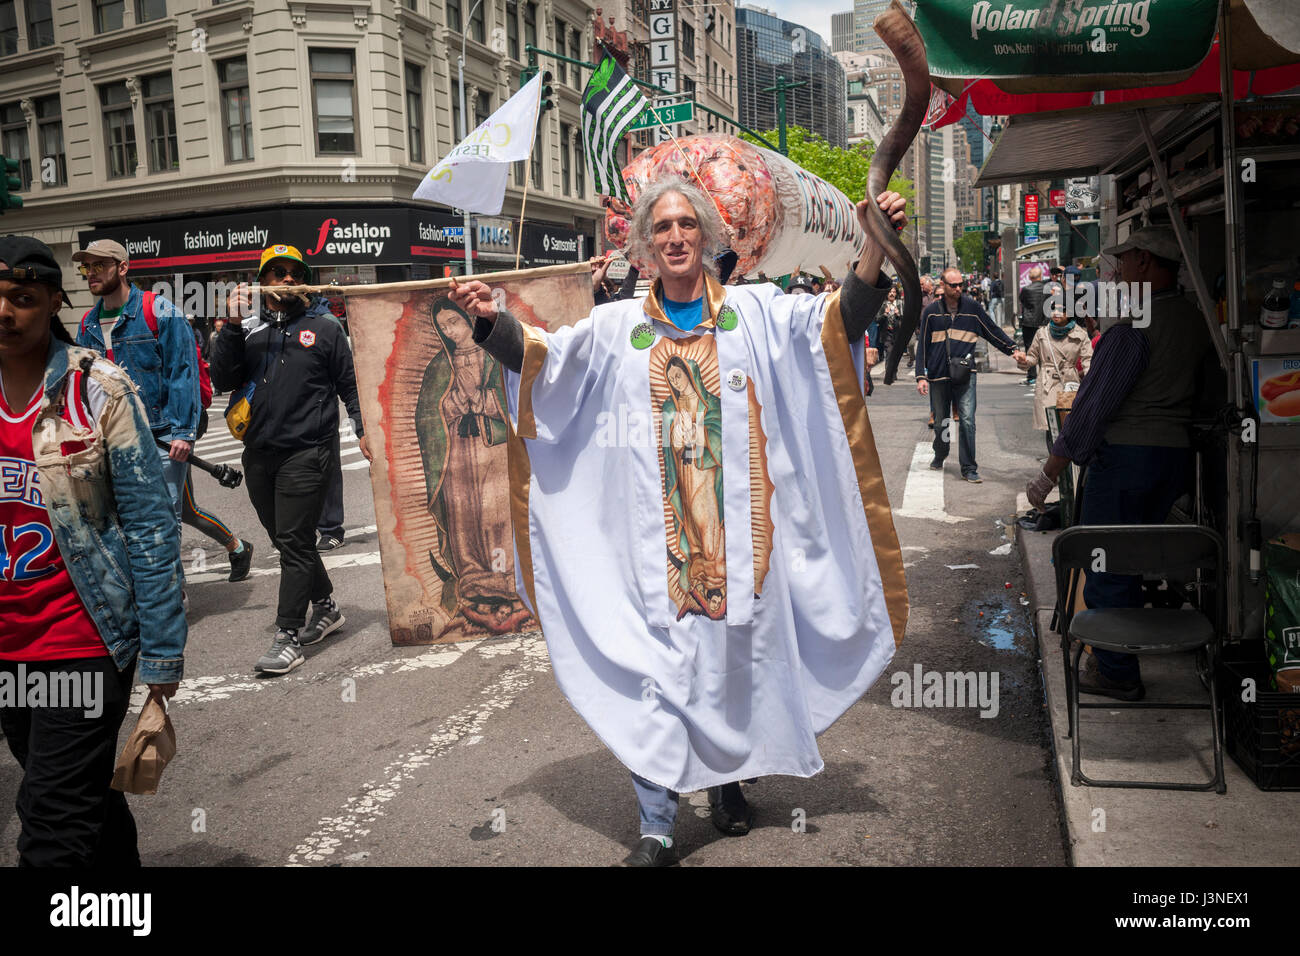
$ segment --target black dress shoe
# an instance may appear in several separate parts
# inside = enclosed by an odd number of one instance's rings
[[[661,841],[653,837],[643,837],[640,841],[635,850],[624,859],[623,865],[629,867],[665,867],[678,865],[679,859],[674,847],[665,847]]]
[[[751,830],[753,815],[751,809],[741,793],[739,783],[734,783],[708,789],[711,819],[716,829],[729,836],[744,836]]]

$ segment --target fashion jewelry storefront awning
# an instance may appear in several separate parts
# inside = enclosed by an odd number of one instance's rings
[[[462,218],[419,208],[387,205],[363,207],[317,206],[283,206],[215,216],[196,216],[97,227],[79,234],[81,245],[106,237],[122,243],[130,255],[133,276],[255,271],[263,248],[278,241],[298,247],[314,269],[334,267],[367,273],[369,281],[397,281],[428,276],[431,267],[456,266],[464,261],[464,227]],[[588,243],[582,235],[565,227],[529,223],[525,228],[524,258],[530,266],[580,261]],[[472,242],[472,255],[478,259],[477,242]]]

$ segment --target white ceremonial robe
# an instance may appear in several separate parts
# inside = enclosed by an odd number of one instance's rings
[[[518,589],[541,623],[558,684],[570,703],[625,766],[658,785],[684,792],[771,773],[810,777],[824,766],[815,740],[882,674],[904,632],[908,607],[902,560],[862,393],[863,342],[849,343],[839,313],[839,293],[786,296],[769,284],[725,288],[709,279],[702,326],[687,334],[665,320],[656,296],[598,306],[589,319],[548,334],[526,325],[522,372],[508,374],[511,489]]]

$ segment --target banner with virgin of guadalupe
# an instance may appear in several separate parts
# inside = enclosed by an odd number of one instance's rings
[[[471,321],[448,297],[446,287],[364,294],[353,288],[345,292],[364,422],[374,456],[370,471],[391,636],[395,645],[446,643],[538,629],[538,624],[516,594],[507,445],[510,436],[503,371],[499,363],[473,342]],[[542,269],[543,275],[497,281],[482,275],[504,306],[521,321],[549,332],[587,317],[594,306],[588,265]]]

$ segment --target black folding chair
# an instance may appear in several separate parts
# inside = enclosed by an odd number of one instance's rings
[[[1206,649],[1212,674],[1226,622],[1224,539],[1208,527],[1183,525],[1087,525],[1068,528],[1054,539],[1053,552],[1058,599],[1057,611],[1065,663],[1069,731],[1073,753],[1072,785],[1225,792],[1221,730],[1221,712],[1215,680],[1209,681],[1209,704],[1141,701],[1079,702],[1079,664],[1084,644],[1103,650],[1140,655],[1175,654]],[[1214,777],[1206,783],[1190,784],[1150,781],[1093,780],[1082,773],[1080,759],[1079,709],[1210,709],[1213,723]],[[1158,608],[1100,608],[1074,612],[1076,591],[1082,576],[1073,572],[1096,569],[1119,574],[1183,574],[1207,583],[1205,572],[1213,573],[1213,617],[1204,612]]]

